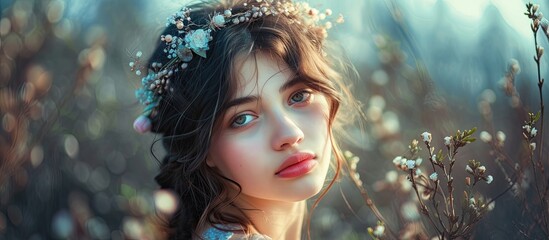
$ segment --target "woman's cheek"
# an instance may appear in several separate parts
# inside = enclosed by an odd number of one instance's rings
[[[247,172],[253,163],[253,159],[259,157],[257,141],[253,141],[242,139],[236,139],[232,138],[226,140],[223,148],[220,154],[223,162],[225,172],[230,172],[231,177],[238,177],[239,174],[243,172]]]
[[[327,124],[329,117],[329,111],[330,111],[327,99],[323,96],[317,96],[317,98],[309,107],[309,112],[311,120],[312,120],[318,123],[326,122]]]

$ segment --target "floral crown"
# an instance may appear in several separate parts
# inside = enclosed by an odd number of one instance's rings
[[[166,27],[175,26],[177,33],[173,34],[160,35],[160,39],[165,45],[163,51],[168,61],[164,64],[157,62],[153,62],[147,67],[141,66],[142,51],[138,51],[135,56],[129,64],[131,71],[140,77],[143,71],[148,70],[147,75],[141,79],[141,87],[136,90],[136,96],[140,103],[146,107],[143,112],[134,122],[134,129],[138,132],[143,133],[149,131],[152,125],[150,119],[157,114],[157,108],[164,94],[174,89],[169,86],[174,74],[187,68],[189,62],[197,55],[206,59],[209,48],[209,42],[213,39],[211,33],[236,24],[251,22],[261,17],[274,16],[284,16],[294,19],[292,23],[303,25],[305,30],[313,28],[322,32],[323,38],[327,38],[327,30],[332,28],[333,24],[330,20],[332,12],[329,8],[322,12],[309,6],[307,2],[293,2],[285,0],[255,0],[255,3],[245,3],[238,9],[244,9],[236,13],[230,8],[220,12],[212,12],[204,25],[192,21],[191,14],[193,9],[186,7],[182,8],[167,19]],[[340,15],[335,19],[335,23],[342,23],[344,18]]]

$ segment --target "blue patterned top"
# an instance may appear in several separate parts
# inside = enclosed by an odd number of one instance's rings
[[[214,227],[211,227],[207,229],[202,235],[203,238],[209,240],[227,240],[231,238],[234,234],[233,232],[225,231],[220,230]]]
[[[259,234],[254,234],[248,235],[244,233],[237,233],[229,231],[220,230],[220,229],[213,227],[211,227],[204,231],[201,237],[206,240],[272,240],[271,238],[265,235]],[[239,230],[241,228],[237,228],[233,226],[222,226],[218,228]]]

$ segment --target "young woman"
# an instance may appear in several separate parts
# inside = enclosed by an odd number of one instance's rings
[[[185,7],[169,18],[167,27],[160,38],[160,44],[146,65],[148,75],[142,79],[142,88],[137,91],[138,98],[145,106],[145,111],[133,124],[139,132],[151,131],[162,135],[162,140],[167,152],[156,180],[162,188],[171,190],[178,195],[179,208],[171,217],[167,227],[169,237],[175,239],[299,239],[303,237],[302,230],[307,222],[307,200],[321,192],[319,199],[324,195],[338,175],[342,164],[342,155],[333,134],[338,121],[336,115],[340,106],[352,103],[331,56],[326,54],[326,32],[338,19],[328,10],[320,12],[304,3],[266,0],[247,1],[203,2]],[[334,176],[324,188],[330,164],[334,166]],[[139,74],[146,69],[139,70],[139,62],[133,62],[129,64]]]

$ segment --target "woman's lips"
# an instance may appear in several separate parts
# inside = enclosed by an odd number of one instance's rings
[[[279,177],[286,178],[293,178],[302,176],[310,172],[318,163],[315,159],[315,155],[311,153],[307,152],[299,152],[294,154],[293,154],[287,158],[277,170],[275,174]]]

